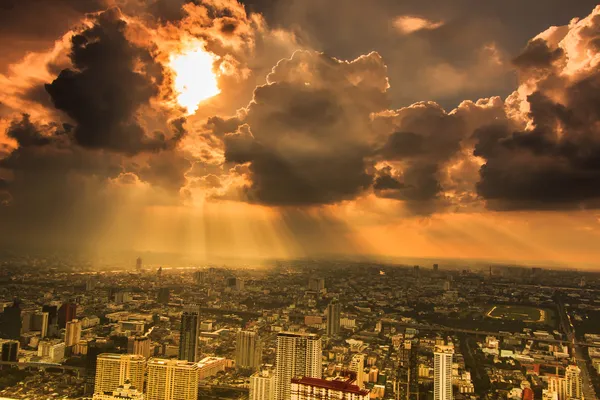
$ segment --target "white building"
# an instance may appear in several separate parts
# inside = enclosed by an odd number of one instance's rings
[[[225,370],[227,363],[227,359],[220,357],[206,357],[197,363],[198,367],[198,376],[200,380],[202,380],[216,375],[217,373]]]
[[[82,323],[78,319],[74,319],[66,323],[65,338],[65,344],[68,348],[75,345],[78,344],[81,338],[82,327]]]
[[[139,355],[102,353],[98,356],[97,361],[94,393],[102,394],[111,393],[120,386],[128,382],[136,388],[143,388],[144,380],[144,375],[146,368],[146,361],[144,357]]]
[[[275,396],[275,375],[274,371],[267,369],[254,373],[250,378],[250,385],[249,400],[273,400]]]
[[[151,358],[148,362],[147,367],[148,373],[147,377],[146,400],[198,400],[198,364],[192,362],[181,360]]]
[[[350,365],[350,370],[356,374],[356,383],[359,388],[364,388],[365,376],[364,370],[365,366],[365,354],[355,354],[352,359]]]
[[[290,400],[291,396],[291,378],[302,377],[322,378],[322,346],[321,339],[318,335],[312,334],[283,332],[278,334],[277,339],[276,370],[276,377],[275,400]]]
[[[434,356],[434,400],[453,400],[452,383],[452,372],[454,348],[453,346],[440,345],[435,347]]]
[[[566,395],[569,400],[574,399],[582,399],[582,383],[581,372],[580,368],[575,365],[569,365],[565,371],[566,387]]]

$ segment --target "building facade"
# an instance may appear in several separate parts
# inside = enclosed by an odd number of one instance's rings
[[[144,376],[146,369],[146,361],[143,356],[126,354],[120,354],[104,353],[97,356],[94,393],[102,394],[111,393],[120,386],[128,382],[136,388],[141,389],[144,387]]]
[[[322,346],[321,339],[318,335],[312,334],[282,332],[277,335],[276,374],[275,400],[291,400],[291,384],[292,378],[303,377],[321,378],[322,374]]]
[[[197,363],[181,360],[151,358],[148,362],[147,367],[148,374],[147,375],[146,400],[198,400],[198,384],[199,380],[198,367]]]
[[[246,368],[254,370],[258,369],[260,367],[262,355],[262,347],[258,333],[251,331],[238,331],[236,337],[236,354],[235,356],[236,366],[240,368]]]
[[[180,331],[179,359],[191,362],[196,362],[197,358],[199,321],[199,315],[197,307],[191,307],[182,312]]]
[[[434,356],[434,400],[453,400],[452,383],[452,367],[454,350],[453,346],[440,345],[435,347]]]

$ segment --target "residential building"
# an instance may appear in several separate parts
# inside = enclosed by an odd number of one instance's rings
[[[282,332],[278,334],[277,339],[276,370],[276,377],[275,400],[290,400],[291,396],[291,378],[302,377],[322,378],[322,346],[321,339],[318,335],[301,333]]]
[[[439,345],[435,347],[434,356],[434,400],[453,400],[452,383],[452,372],[454,347],[450,345]]]
[[[145,400],[198,400],[198,386],[199,376],[197,363],[181,360],[151,358],[148,362],[147,367],[148,371],[147,378],[146,396]]]
[[[141,355],[102,353],[97,356],[94,393],[111,393],[120,386],[128,382],[136,388],[143,388],[144,380],[144,374],[146,370],[146,359]]]

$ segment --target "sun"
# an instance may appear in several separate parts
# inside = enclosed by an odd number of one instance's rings
[[[180,105],[186,108],[189,114],[194,113],[202,102],[219,94],[220,90],[218,86],[217,77],[213,71],[213,64],[217,56],[205,51],[201,45],[192,49],[171,55],[169,65],[174,73],[174,88],[177,93],[177,100]]]

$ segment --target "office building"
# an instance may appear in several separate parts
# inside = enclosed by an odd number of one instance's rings
[[[81,338],[82,326],[81,321],[74,319],[66,323],[65,338],[65,345],[68,347],[74,346],[79,343]]]
[[[291,388],[291,400],[328,400],[332,399],[341,400],[369,400],[370,395],[370,391],[365,389],[361,389],[354,381],[351,377],[341,377],[334,380],[328,380],[316,378],[302,377],[304,378],[296,378],[292,379]]]
[[[144,356],[146,359],[150,358],[151,352],[151,341],[149,337],[145,336],[132,336],[128,338],[128,353],[138,355]]]
[[[1,361],[8,362],[18,362],[19,345],[19,341],[14,340],[10,340],[2,343],[1,350],[2,351],[1,356]]]
[[[49,312],[37,312],[31,315],[30,326],[30,330],[35,331],[39,331],[41,338],[45,338],[48,334],[49,326]]]
[[[98,393],[93,395],[93,400],[144,400],[144,396],[142,392],[142,388],[136,388],[127,382],[126,384],[120,386],[111,393],[102,394]]]
[[[147,377],[146,400],[198,400],[198,383],[199,379],[197,363],[182,360],[162,359],[152,358],[148,361],[147,368],[148,372]]]
[[[66,329],[66,323],[76,318],[77,307],[75,303],[69,302],[65,302],[58,310],[57,316],[58,322],[58,329]]]
[[[356,384],[360,389],[364,388],[365,376],[364,368],[365,368],[365,354],[355,354],[352,358],[350,365],[350,371],[356,375]]]
[[[398,373],[396,393],[399,400],[419,400],[418,371],[418,341],[413,341],[405,340],[399,349],[400,360],[400,364]]]
[[[275,374],[273,370],[268,369],[264,369],[253,374],[250,378],[250,383],[249,400],[273,400],[275,396]]]
[[[439,345],[435,347],[434,356],[434,400],[453,400],[452,383],[452,370],[454,347],[450,345]]]
[[[321,339],[318,335],[312,334],[282,332],[277,335],[276,374],[275,400],[291,400],[291,378],[302,377],[322,378],[322,348]]]
[[[260,366],[262,355],[262,347],[258,333],[251,331],[238,331],[236,337],[236,357],[235,355],[236,366],[240,368],[245,368],[255,370]]]
[[[116,354],[104,353],[97,356],[94,393],[104,394],[105,393],[111,393],[121,385],[124,385],[127,381],[136,388],[143,388],[144,380],[144,375],[146,368],[146,360],[143,356],[126,354]]]
[[[179,358],[181,360],[186,360],[190,362],[196,362],[197,359],[199,320],[198,306],[191,306],[182,313],[180,329]]]
[[[5,307],[3,311],[0,315],[0,338],[15,340],[19,340],[21,332],[22,325],[21,314],[21,310],[19,302],[16,299],[11,306]]]
[[[336,298],[327,306],[327,329],[326,331],[328,336],[334,336],[339,334],[340,328],[340,322],[341,306]]]
[[[576,399],[582,399],[582,384],[581,371],[579,367],[575,365],[569,365],[566,369],[565,373],[566,387],[566,395],[567,399],[571,400]]]

